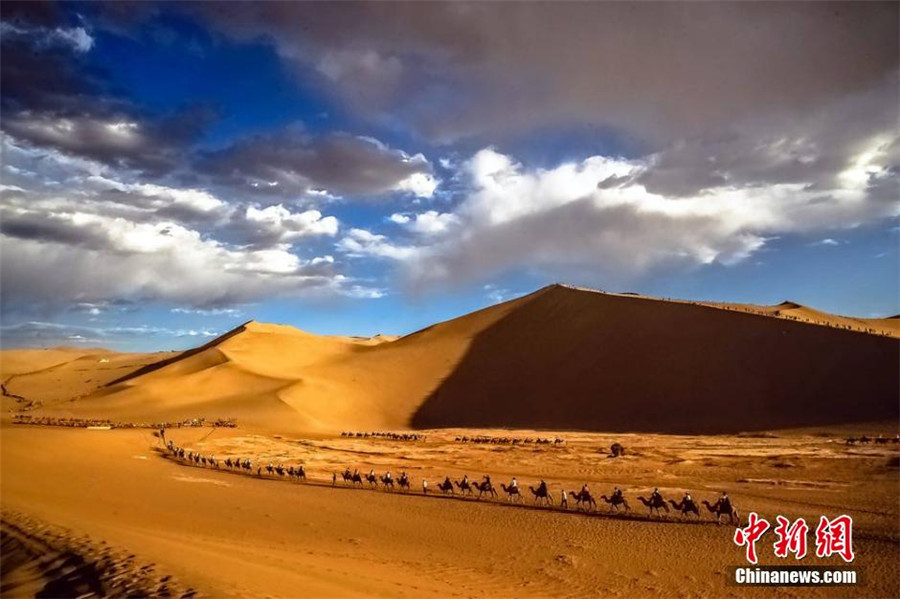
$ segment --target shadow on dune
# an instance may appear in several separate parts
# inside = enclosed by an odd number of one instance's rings
[[[175,356],[157,361],[142,367],[105,384],[104,387],[112,387],[116,385],[141,376],[161,369],[171,364],[185,360],[190,357],[201,353],[216,346],[246,330],[247,325],[253,321],[249,321],[217,337],[211,341],[203,345],[181,352]]]
[[[900,343],[895,339],[697,305],[601,294],[554,286],[541,292],[474,337],[463,360],[416,411],[411,425],[418,428],[463,427],[502,427],[708,434],[898,419],[900,400]]]

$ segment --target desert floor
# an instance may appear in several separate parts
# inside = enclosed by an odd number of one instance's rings
[[[179,429],[167,433],[177,444],[221,459],[238,456],[266,462],[305,465],[311,483],[291,483],[181,465],[156,452],[161,442],[148,430],[91,430],[13,425],[7,419],[2,424],[3,597],[31,596],[49,582],[86,593],[101,587],[112,593],[138,592],[188,597],[599,597],[857,596],[900,597],[900,487],[897,445],[845,446],[839,430],[786,432],[752,436],[618,435],[455,430],[426,431],[427,441],[410,442],[319,436],[309,438],[256,435],[241,429]],[[706,511],[703,523],[649,520],[636,497],[656,487],[675,500],[688,488],[696,500],[713,499],[726,488],[744,516],[754,510],[774,522],[775,515],[804,516],[813,529],[820,516],[853,515],[855,567],[863,573],[865,584],[850,588],[738,588],[727,584],[726,567],[745,565],[743,550],[732,543],[733,527],[715,525]],[[528,487],[544,477],[558,502],[560,489],[577,489],[586,481],[596,496],[622,486],[637,519],[511,506],[502,501],[466,500],[420,495],[422,477],[433,487],[445,476],[478,480],[487,472],[497,485],[516,475],[530,505]],[[413,494],[331,487],[331,474],[348,467],[413,476]],[[457,436],[474,434],[565,438],[565,446],[495,446],[456,442]],[[770,532],[759,546],[761,564],[791,564],[773,557]],[[629,450],[624,458],[609,459],[601,450],[617,440]],[[838,557],[822,563],[843,564]],[[821,563],[809,557],[802,564]]]

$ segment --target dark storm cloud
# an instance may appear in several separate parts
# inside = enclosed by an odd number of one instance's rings
[[[289,130],[283,133],[244,139],[222,150],[202,154],[197,161],[196,170],[209,176],[218,184],[224,183],[262,195],[285,197],[296,197],[315,190],[323,190],[336,195],[378,195],[396,190],[403,181],[412,175],[431,173],[431,165],[422,155],[411,156],[399,150],[390,148],[373,139],[342,134],[332,134],[322,137],[315,137],[298,130]]]
[[[0,215],[0,231],[3,235],[19,239],[46,242],[50,242],[93,249],[101,249],[107,246],[107,237],[101,224],[75,225],[70,217],[41,213],[14,213],[10,211],[3,211]]]
[[[402,110],[405,120],[439,141],[510,132],[543,125],[575,123],[613,125],[658,142],[706,132],[752,116],[802,112],[852,90],[867,88],[898,69],[898,4],[892,3],[529,3],[512,6],[500,3],[198,3],[188,8],[236,39],[271,39],[283,57],[319,77],[349,105],[362,112],[392,118]]]
[[[51,111],[37,112],[25,110],[4,119],[3,130],[17,139],[39,147],[55,149],[66,154],[88,159],[112,166],[140,171],[152,175],[160,175],[173,170],[184,160],[184,152],[199,136],[204,126],[211,118],[210,111],[198,108],[155,119],[144,118],[124,111],[88,113],[68,116]]]
[[[110,86],[107,73],[87,65],[83,55],[92,50],[93,39],[85,26],[62,13],[56,5],[13,5],[9,11],[4,2],[2,17],[2,48],[0,54],[0,70],[2,130],[13,137],[37,147],[49,148],[109,165],[159,175],[174,170],[187,147],[195,141],[215,115],[209,107],[189,107],[169,115],[149,115]]]

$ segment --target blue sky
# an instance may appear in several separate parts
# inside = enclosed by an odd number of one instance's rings
[[[2,22],[2,186],[0,190],[0,288],[3,346],[99,345],[122,350],[188,348],[249,319],[284,323],[322,334],[401,334],[558,282],[659,296],[768,304],[790,299],[832,312],[867,317],[900,314],[898,68],[897,5],[578,4],[548,5],[279,3],[259,4],[4,3]]]

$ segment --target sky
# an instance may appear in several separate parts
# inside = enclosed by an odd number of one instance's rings
[[[151,351],[195,346],[250,319],[287,324],[319,334],[403,334],[558,282],[665,297],[772,304],[788,299],[849,316],[882,317],[900,313],[900,3],[300,3],[2,2],[0,30],[0,341],[3,347],[100,346],[123,351]]]

